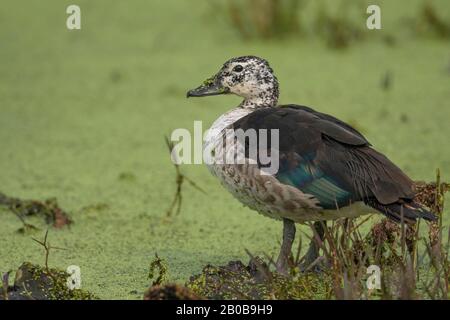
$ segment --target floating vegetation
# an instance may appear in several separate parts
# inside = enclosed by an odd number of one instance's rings
[[[56,198],[51,198],[43,201],[33,200],[21,200],[23,199],[9,197],[0,192],[0,206],[5,206],[20,219],[24,226],[18,231],[23,232],[38,229],[34,226],[27,223],[25,219],[30,216],[43,216],[46,222],[56,228],[61,228],[74,222],[65,211],[59,207]]]

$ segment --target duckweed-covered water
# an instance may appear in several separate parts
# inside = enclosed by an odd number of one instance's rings
[[[186,100],[185,93],[218,70],[223,62],[233,56],[253,54],[269,59],[281,84],[281,103],[303,104],[334,115],[357,127],[377,149],[383,152],[416,180],[434,180],[436,168],[441,168],[443,180],[450,180],[450,42],[429,37],[418,39],[406,30],[396,32],[402,17],[413,17],[419,1],[383,2],[383,30],[374,32],[396,34],[396,43],[390,46],[379,40],[368,40],[344,50],[330,50],[320,40],[296,38],[265,41],[243,41],[207,3],[179,1],[78,1],[82,11],[82,30],[70,31],[65,28],[65,10],[70,1],[41,1],[2,1],[0,12],[0,191],[11,196],[34,199],[57,198],[61,207],[68,211],[75,222],[69,229],[49,230],[50,243],[68,250],[51,252],[49,265],[64,269],[71,264],[81,266],[83,288],[103,298],[140,299],[149,282],[147,278],[149,265],[156,252],[169,264],[170,280],[182,282],[208,264],[223,264],[234,259],[248,260],[244,248],[256,254],[276,254],[280,240],[281,224],[246,209],[222,188],[202,165],[182,166],[182,171],[208,192],[206,196],[185,184],[182,213],[169,220],[163,218],[175,191],[175,171],[170,161],[163,136],[176,128],[193,129],[193,120],[203,120],[204,130],[221,114],[239,103],[238,97],[226,96]],[[29,219],[42,230],[25,235],[16,232],[22,223],[10,212],[2,207],[0,211],[0,271],[15,269],[24,261],[44,264],[44,252],[30,237],[43,237],[47,225],[39,218]],[[437,2],[441,14],[450,18],[450,6],[446,1]]]

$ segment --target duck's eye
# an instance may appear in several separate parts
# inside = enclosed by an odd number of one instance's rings
[[[243,66],[241,65],[236,65],[233,69],[234,72],[241,72],[243,70]]]

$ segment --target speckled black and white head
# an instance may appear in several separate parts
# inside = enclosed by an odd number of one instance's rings
[[[267,61],[261,58],[254,56],[244,56],[233,58],[227,61],[216,75],[208,79],[198,88],[191,90],[187,93],[187,97],[198,97],[222,94],[235,94],[245,99],[240,106],[246,108],[256,108],[261,107],[276,106],[279,94],[278,83],[277,79]]]

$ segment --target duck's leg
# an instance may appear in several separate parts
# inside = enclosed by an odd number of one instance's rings
[[[294,241],[296,232],[295,223],[291,220],[287,219],[283,219],[283,239],[279,255],[276,264],[276,268],[279,273],[286,275],[289,273],[289,260],[291,253],[292,245]]]
[[[319,252],[320,246],[318,241],[323,241],[325,232],[326,221],[317,221],[312,225],[315,231],[311,240],[307,253],[305,255],[304,260],[300,267],[301,271],[306,271],[312,269],[312,268],[316,270],[320,269],[320,265],[312,266],[312,265],[319,257]],[[316,238],[316,233],[319,238],[319,239]]]

